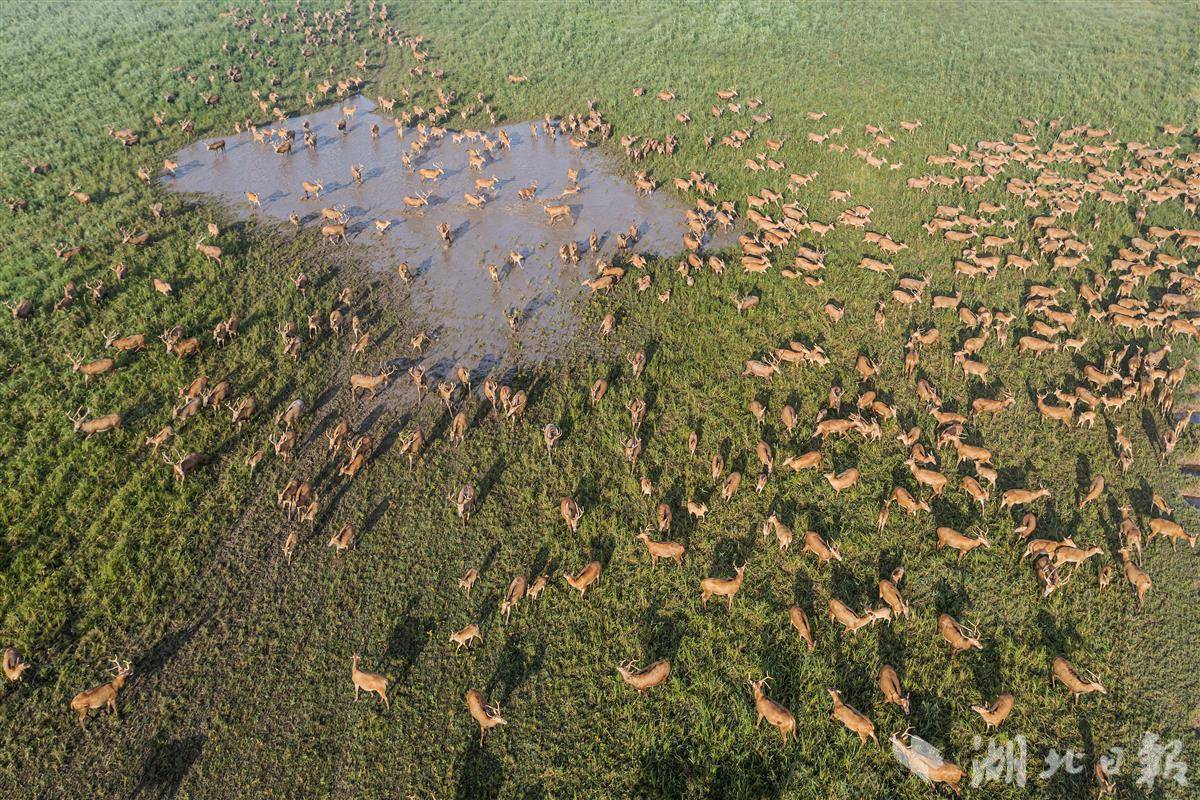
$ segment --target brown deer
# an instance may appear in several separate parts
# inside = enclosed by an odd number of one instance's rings
[[[120,414],[110,414],[98,417],[87,419],[91,414],[91,409],[80,406],[74,415],[67,413],[67,418],[72,422],[74,432],[85,434],[85,439],[97,433],[102,433],[112,430],[120,430],[122,419]]]
[[[360,690],[369,693],[376,693],[384,704],[386,708],[390,710],[390,702],[387,694],[389,681],[384,675],[376,673],[360,670],[358,666],[361,656],[355,652],[352,657],[352,681],[354,686],[355,702],[359,700]]]
[[[77,712],[81,730],[86,730],[85,722],[89,712],[94,709],[102,709],[106,707],[116,716],[118,712],[116,700],[117,696],[132,673],[132,668],[129,661],[122,662],[114,658],[113,679],[108,683],[80,692],[71,700],[70,705],[71,710]]]
[[[665,683],[670,674],[671,666],[670,661],[665,659],[653,662],[643,669],[636,669],[634,661],[621,662],[616,669],[625,683],[643,694],[649,689],[659,686]]]
[[[957,550],[959,561],[974,549],[980,547],[986,548],[990,546],[985,534],[981,532],[977,538],[970,538],[949,527],[938,527],[936,531],[937,541],[937,551],[947,547]]]
[[[493,706],[487,706],[482,696],[478,691],[471,689],[466,694],[466,701],[470,715],[476,721],[480,728],[480,746],[483,745],[485,736],[492,728],[503,725],[507,725],[507,721],[502,717],[499,705]]]
[[[881,668],[878,678],[878,684],[887,702],[891,703],[901,708],[904,714],[908,714],[910,710],[910,701],[908,696],[904,694],[896,670],[889,665],[885,665]]]
[[[586,591],[591,585],[599,580],[601,573],[601,565],[599,561],[590,561],[577,575],[572,576],[564,571],[563,576],[567,583],[580,592],[581,597],[585,596]]]
[[[786,746],[790,734],[793,740],[798,740],[795,717],[790,711],[778,703],[766,697],[763,690],[767,683],[771,680],[771,676],[767,674],[757,682],[748,676],[748,680],[752,689],[757,713],[756,729],[760,727],[764,718],[779,731]]]
[[[115,361],[111,358],[102,358],[91,361],[85,364],[81,357],[77,357],[67,352],[68,359],[72,362],[72,371],[77,372],[83,375],[85,379],[85,386],[89,383],[91,377],[105,374],[115,370]]]
[[[990,705],[972,705],[972,710],[979,714],[985,722],[985,731],[990,731],[993,727],[998,728],[1009,715],[1014,705],[1014,696],[1008,692],[1000,694]]]
[[[23,678],[23,673],[28,669],[30,665],[23,661],[18,651],[13,647],[9,647],[5,649],[3,656],[3,670],[8,681],[13,682],[21,681]]]
[[[1083,681],[1074,667],[1064,657],[1056,656],[1052,662],[1052,682],[1056,679],[1063,684],[1066,689],[1073,694],[1076,704],[1081,695],[1097,692],[1107,694],[1106,689],[1102,686],[1096,673],[1089,673],[1090,681]]]
[[[824,566],[831,561],[842,561],[842,555],[837,545],[831,545],[819,534],[813,531],[809,531],[804,534],[802,552],[814,554],[817,558],[820,566]]]
[[[470,649],[470,644],[474,639],[478,639],[482,641],[482,635],[477,624],[472,623],[467,625],[462,629],[451,634],[449,640],[451,642],[457,644],[456,652],[464,646]]]
[[[746,564],[739,567],[735,563],[733,567],[737,576],[729,579],[709,577],[701,580],[702,604],[706,606],[708,599],[715,595],[727,597],[728,609],[731,609],[734,598],[742,586]]]
[[[378,390],[386,386],[392,375],[396,372],[397,368],[394,364],[390,364],[379,373],[374,375],[354,374],[350,376],[349,381],[351,389],[352,399],[356,398],[359,390],[370,393],[371,397],[375,397]]]
[[[959,622],[948,614],[943,613],[938,616],[937,625],[939,634],[951,646],[951,657],[964,650],[977,649],[982,650],[983,646],[978,638],[978,631],[973,627],[969,627]]]
[[[873,723],[865,716],[852,707],[843,703],[840,691],[833,689],[827,689],[834,703],[832,718],[839,720],[848,729],[859,736],[861,745],[865,743],[868,738],[878,743]]]
[[[563,497],[560,502],[560,514],[566,523],[569,530],[573,533],[577,532],[579,523],[583,515],[583,511],[573,499],[568,497]]]
[[[517,607],[521,599],[525,596],[527,588],[527,580],[524,575],[520,575],[511,580],[501,607],[501,611],[507,624],[511,611]]]
[[[1152,587],[1152,582],[1150,576],[1141,567],[1134,563],[1130,554],[1130,548],[1126,546],[1119,549],[1123,564],[1123,572],[1126,578],[1133,587],[1137,596],[1139,609],[1143,606],[1145,596]]]
[[[803,610],[798,606],[792,606],[789,610],[789,622],[799,635],[806,643],[810,652],[815,648],[815,641],[811,629],[811,625],[807,616]]]
[[[1001,501],[1001,508],[1007,510],[1007,509],[1034,502],[1043,497],[1048,497],[1052,494],[1048,488],[1041,488],[1036,490],[1022,489],[1011,489],[1004,492]]]
[[[911,726],[899,734],[894,734],[889,738],[897,754],[901,757],[913,773],[932,783],[945,783],[959,796],[961,791],[958,785],[966,776],[965,772],[955,765],[942,759],[929,756],[924,748],[919,749],[902,741],[910,734]]]
[[[645,545],[652,559],[652,567],[656,567],[659,558],[673,559],[681,567],[685,549],[684,544],[672,541],[658,542],[650,539],[650,528],[648,527],[636,535]]]

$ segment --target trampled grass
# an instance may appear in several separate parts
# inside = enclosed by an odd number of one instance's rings
[[[1200,518],[1171,493],[1184,478],[1156,464],[1162,416],[1139,404],[1102,416],[1095,430],[1057,428],[1037,417],[1035,393],[1063,385],[1085,359],[1057,352],[1037,359],[990,345],[991,386],[966,386],[946,344],[923,351],[920,369],[955,409],[1011,388],[1018,407],[968,430],[995,454],[1000,487],[1047,485],[1054,499],[1039,507],[1039,534],[1101,544],[1119,574],[1100,592],[1092,563],[1044,602],[996,496],[981,517],[957,488],[934,502],[937,524],[986,529],[993,544],[961,561],[934,550],[931,517],[894,514],[881,535],[875,517],[892,486],[912,484],[891,423],[882,442],[838,441],[826,446],[825,470],[858,465],[864,480],[836,498],[818,473],[778,471],[760,496],[752,491],[760,435],[780,454],[806,451],[804,422],[792,442],[777,420],[784,402],[811,421],[834,383],[855,387],[854,357],[868,351],[883,365],[877,384],[909,424],[932,426],[901,367],[902,345],[913,326],[935,323],[952,342],[965,330],[949,313],[891,307],[882,333],[870,325],[875,302],[895,281],[856,269],[861,236],[842,229],[825,238],[828,267],[819,290],[770,275],[702,274],[685,287],[671,258],[651,263],[652,291],[623,282],[610,298],[581,304],[581,337],[561,360],[514,379],[531,394],[528,419],[505,425],[476,399],[465,445],[451,448],[440,403],[349,402],[344,377],[408,346],[403,290],[391,275],[370,275],[305,233],[260,228],[136,181],[137,167],[151,168],[194,136],[226,135],[235,120],[261,116],[247,93],[279,75],[279,107],[295,112],[329,63],[346,76],[363,43],[344,43],[303,59],[294,33],[276,33],[275,66],[236,51],[248,39],[203,4],[20,7],[3,5],[0,195],[27,198],[29,209],[0,218],[0,296],[34,301],[31,321],[0,320],[0,529],[0,645],[15,644],[34,666],[0,706],[0,786],[5,796],[724,797],[927,797],[935,792],[905,773],[885,747],[864,746],[830,717],[829,686],[873,719],[882,738],[909,725],[966,769],[984,725],[969,707],[1011,690],[1019,701],[1001,736],[1028,738],[1030,784],[966,788],[971,797],[1090,796],[1090,763],[1114,745],[1128,749],[1120,791],[1137,797],[1136,753],[1144,730],[1184,741],[1183,760],[1198,761],[1194,552],[1154,541],[1142,562],[1155,584],[1139,612],[1115,560],[1117,507],[1128,497],[1144,520],[1152,488],[1166,494],[1190,531]],[[441,3],[391,5],[392,22],[426,39],[432,62],[464,99],[484,91],[504,120],[580,111],[591,98],[620,134],[680,135],[682,152],[641,164],[662,181],[702,168],[731,200],[783,180],[743,171],[744,152],[700,144],[736,124],[707,115],[719,87],[763,97],[790,171],[822,173],[801,198],[816,220],[837,214],[824,193],[843,187],[874,208],[875,226],[911,246],[896,262],[902,274],[931,275],[936,292],[960,288],[970,305],[1019,309],[1029,282],[1007,272],[991,283],[953,278],[950,248],[920,230],[938,202],[1004,201],[1002,187],[921,195],[903,184],[948,143],[1009,136],[1019,115],[1107,126],[1123,140],[1159,141],[1161,122],[1196,123],[1200,17],[1190,5],[882,5]],[[142,440],[168,422],[177,390],[202,371],[259,400],[258,418],[238,432],[225,411],[206,411],[182,427],[173,446],[217,455],[216,463],[179,485]],[[294,362],[281,354],[277,324],[329,307],[344,285],[372,328],[396,333],[359,360],[326,336]],[[858,144],[865,123],[925,120],[886,153],[907,168],[884,172],[804,142],[805,133],[837,124]],[[830,596],[859,608],[875,601],[875,583],[902,562],[913,617],[846,635],[826,617]],[[323,513],[288,565],[279,553],[287,524],[272,494],[294,475],[322,477]],[[339,480],[324,455],[323,431],[344,415],[375,434],[384,452],[354,481]],[[75,692],[102,681],[108,656],[134,660],[119,720],[95,716],[83,735],[66,705]],[[242,459],[265,443],[274,414],[297,396],[316,408],[302,428],[308,443],[294,464],[268,458],[252,477]],[[373,44],[365,92],[435,103],[434,82],[410,76],[411,56]],[[792,338],[822,343],[832,364],[784,372],[769,386],[738,377],[742,363]],[[690,548],[684,566],[653,569],[635,536],[661,498],[676,508],[672,535]],[[845,558],[823,569],[796,547],[783,555],[759,531],[771,509],[798,531],[813,529],[840,545]],[[104,330],[149,333],[152,345],[86,386],[65,354],[101,355]],[[797,715],[799,741],[785,749],[772,729],[757,730],[746,673],[774,675],[771,694]],[[1100,671],[1109,694],[1075,703],[1048,679],[1051,657]],[[669,684],[641,699],[618,681],[615,663],[665,657],[674,665]],[[394,681],[390,712],[352,697],[348,662],[353,652]],[[986,648],[951,660],[934,627],[938,611],[978,622]],[[699,580],[749,560],[746,582],[732,609],[699,603]],[[1092,269],[1138,232],[1127,211],[1100,207]],[[511,577],[548,573],[551,587],[502,626],[497,608]],[[469,687],[500,703],[509,722],[481,746],[462,699]],[[81,439],[63,416],[81,406],[125,414],[122,433]],[[634,472],[620,455],[632,397],[646,398],[645,454]],[[175,323],[206,340],[198,362],[177,362],[153,337]],[[914,702],[908,719],[883,701],[874,680],[882,663],[895,666]],[[729,503],[719,500],[706,462],[719,449],[748,479]],[[398,432],[419,424],[433,441],[415,468],[392,449]],[[1083,773],[1037,778],[1048,749],[1082,752]],[[558,577],[597,557],[605,568],[583,601]],[[225,264],[209,264],[193,247],[210,219],[221,224]],[[466,482],[479,488],[479,509],[464,526],[444,498]],[[337,559],[324,542],[346,520],[365,529],[355,549]],[[1122,345],[1107,327],[1085,320],[1090,362]],[[1135,439],[1136,465],[1122,476],[1110,441],[1117,424]],[[787,624],[789,605],[807,609],[818,641],[810,653]],[[207,332],[233,310],[242,316],[241,336],[219,349]],[[1078,499],[1097,471],[1110,480],[1105,501],[1078,511]],[[569,534],[556,511],[568,494],[586,510],[578,534]],[[1175,202],[1151,209],[1147,224],[1195,225]],[[448,634],[477,620],[484,644],[456,653]],[[739,317],[728,295],[755,290],[763,297],[757,310]],[[612,342],[589,341],[605,310],[621,321]],[[831,328],[820,311],[830,297],[844,301],[848,318]],[[454,582],[471,565],[484,573],[468,602]],[[551,421],[564,431],[550,463],[539,430]],[[593,411],[586,392],[598,376],[610,379],[609,396]],[[69,279],[81,288],[70,310],[49,311]],[[143,142],[125,150],[104,129],[134,127]],[[679,94],[671,105],[631,95],[635,85]],[[119,244],[121,227],[152,232],[145,248]],[[285,279],[303,268],[316,287],[301,297]],[[634,381],[624,356],[645,347],[645,374]],[[755,397],[771,410],[761,432],[745,409]],[[83,283],[104,277],[110,296],[94,305]],[[694,523],[682,503],[707,497],[710,515]],[[64,264],[49,246],[56,240],[85,248]],[[1161,797],[1187,797],[1191,789],[1160,780]],[[87,209],[65,195],[73,183],[93,196]],[[155,295],[151,276],[171,281],[176,297]],[[234,62],[245,72],[238,86],[218,77]],[[960,474],[948,449],[939,458],[955,484]],[[52,165],[46,176],[31,175],[23,158]],[[108,266],[120,260],[130,275],[115,285]],[[641,497],[640,474],[654,481],[654,500]],[[702,438],[695,458],[685,448],[691,429]],[[151,203],[164,203],[165,219],[149,221]],[[1195,350],[1176,341],[1172,365]],[[1064,281],[1041,268],[1029,279]]]

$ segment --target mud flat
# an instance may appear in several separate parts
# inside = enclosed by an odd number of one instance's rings
[[[527,122],[503,127],[512,146],[495,150],[495,157],[480,171],[468,166],[468,150],[481,145],[451,131],[413,160],[413,168],[441,166],[445,172],[435,181],[424,181],[400,162],[418,133],[410,128],[399,138],[391,119],[376,115],[369,100],[358,96],[336,107],[277,123],[273,128],[294,130],[296,138],[290,153],[278,155],[270,143],[255,140],[249,132],[227,138],[224,151],[209,151],[201,140],[175,154],[178,170],[162,182],[176,191],[218,199],[244,216],[263,216],[282,221],[295,213],[303,225],[322,225],[321,208],[343,208],[347,218],[347,245],[356,256],[399,280],[397,265],[408,263],[410,306],[407,310],[435,341],[425,349],[425,369],[435,375],[458,363],[476,372],[535,363],[558,354],[576,330],[577,316],[571,308],[596,257],[610,258],[616,250],[616,236],[637,226],[636,252],[670,254],[681,251],[685,208],[664,190],[641,196],[599,151],[573,149],[564,137],[532,136]],[[550,201],[570,205],[573,221],[551,223],[541,204]],[[563,264],[558,255],[560,246],[576,240],[584,251],[579,265]],[[429,192],[427,208],[407,210],[402,198]],[[303,181],[324,184],[318,199],[304,199]],[[517,191],[536,183],[538,192],[533,200],[519,200]],[[437,230],[443,222],[452,230],[453,244],[445,246]],[[488,198],[483,208],[467,207],[466,193]],[[594,232],[600,237],[599,253],[586,253],[588,236]],[[571,183],[567,170],[578,171],[578,192],[562,195]],[[315,147],[305,146],[302,133],[305,120],[316,139]],[[335,128],[344,108],[354,107],[343,132]],[[493,189],[478,189],[476,178],[496,177]],[[515,310],[521,320],[513,332],[506,316]],[[361,165],[362,183],[352,180],[351,165]],[[245,192],[255,192],[261,205],[250,207]],[[489,276],[488,264],[499,266],[499,282]],[[523,257],[521,266],[511,261],[513,251]],[[485,133],[495,140],[499,128]],[[376,222],[389,223],[381,233]]]

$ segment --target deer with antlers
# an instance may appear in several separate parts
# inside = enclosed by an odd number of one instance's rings
[[[580,592],[581,598],[585,596],[587,589],[599,580],[601,573],[601,565],[599,561],[591,561],[578,573],[574,577],[565,571],[563,575],[564,580],[573,588]]]
[[[199,453],[191,452],[181,456],[173,449],[170,455],[163,452],[162,456],[165,462],[172,467],[173,474],[176,482],[182,483],[186,478],[207,462],[207,458]]]
[[[113,679],[109,682],[96,687],[79,692],[70,702],[70,709],[77,713],[81,730],[86,730],[86,718],[91,710],[107,708],[117,715],[118,711],[116,700],[119,693],[132,673],[132,668],[129,661],[122,662],[114,657],[112,671],[114,675]]]
[[[498,726],[507,725],[507,721],[502,717],[499,702],[494,706],[488,706],[485,702],[482,694],[472,688],[466,694],[466,701],[470,715],[480,727],[480,746],[482,747],[486,734],[492,729]]]
[[[966,773],[954,764],[929,754],[927,748],[919,748],[912,746],[911,739],[907,744],[903,740],[910,735],[913,727],[909,726],[901,734],[893,734],[889,739],[898,755],[913,773],[931,783],[945,783],[957,795],[962,794],[958,784],[966,777]]]
[[[972,710],[978,714],[985,722],[985,730],[989,731],[993,728],[998,728],[1012,711],[1014,704],[1014,696],[1010,693],[1006,692],[1001,694],[989,705],[972,705]]]
[[[951,646],[951,657],[962,651],[973,649],[983,650],[983,646],[978,637],[978,632],[977,628],[958,621],[948,614],[944,613],[938,615],[937,625],[939,634]]]
[[[371,397],[375,397],[378,390],[386,386],[392,375],[396,372],[397,368],[394,364],[390,364],[379,373],[373,375],[357,374],[350,375],[349,382],[351,389],[352,399],[357,399],[357,391],[369,392]]]
[[[106,374],[115,370],[115,361],[111,358],[106,357],[93,360],[87,363],[83,363],[83,358],[67,353],[68,358],[72,364],[72,371],[77,372],[83,375],[85,379],[85,386],[89,383],[91,377]]]
[[[195,243],[195,249],[209,260],[215,261],[220,265],[222,262],[222,249],[215,245],[203,244],[207,237],[203,237]]]
[[[122,418],[120,414],[115,413],[89,419],[92,409],[80,406],[74,415],[66,413],[67,418],[72,422],[74,432],[85,434],[85,440],[95,434],[121,429]]]
[[[761,680],[755,681],[748,674],[748,679],[753,693],[757,715],[756,728],[760,727],[764,719],[778,729],[786,746],[790,734],[793,740],[798,739],[795,717],[787,708],[765,696],[764,688],[772,678],[767,673]]]
[[[1052,679],[1061,682],[1067,690],[1073,694],[1076,704],[1081,695],[1097,692],[1107,694],[1106,690],[1100,682],[1099,677],[1095,672],[1088,672],[1088,681],[1083,680],[1073,665],[1061,656],[1056,656],[1051,663]]]

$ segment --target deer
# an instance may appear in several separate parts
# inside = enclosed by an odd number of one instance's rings
[[[574,221],[570,205],[564,204],[550,204],[548,203],[543,205],[543,209],[547,216],[548,220],[551,224],[564,220],[573,224]]]
[[[120,414],[115,413],[89,419],[92,409],[80,406],[74,415],[66,413],[76,433],[83,433],[86,439],[90,439],[92,435],[121,429],[122,418]]]
[[[902,740],[909,735],[912,730],[911,726],[901,733],[892,735],[889,739],[898,756],[902,758],[912,772],[931,783],[945,783],[959,796],[962,791],[958,785],[967,775],[962,769],[951,763],[939,758],[935,759],[925,754],[926,750],[915,748]]]
[[[778,703],[766,697],[764,693],[764,688],[772,678],[768,673],[762,679],[755,681],[748,675],[748,681],[751,687],[754,698],[757,714],[756,730],[765,719],[779,730],[784,744],[788,744],[789,734],[795,742],[798,738],[795,717],[790,711]]]
[[[819,534],[813,531],[809,531],[804,534],[802,552],[811,553],[817,557],[819,565],[823,567],[832,561],[842,561],[842,555],[837,545],[831,545]]]
[[[507,725],[507,721],[502,717],[499,705],[493,706],[486,705],[483,697],[478,691],[471,689],[466,692],[466,701],[470,715],[476,721],[480,728],[480,746],[483,746],[485,735],[493,728],[498,726]]]
[[[133,670],[129,661],[122,662],[114,657],[113,678],[110,682],[80,692],[74,696],[70,703],[71,710],[77,712],[81,730],[86,730],[86,719],[90,710],[107,708],[113,712],[114,716],[118,713],[116,699]]]
[[[1180,539],[1187,541],[1190,547],[1194,549],[1197,542],[1197,536],[1187,534],[1185,529],[1178,523],[1164,518],[1152,518],[1149,523],[1149,533],[1147,538],[1148,542],[1160,535],[1170,539],[1172,543],[1172,548],[1175,549]]]
[[[800,637],[806,644],[810,651],[815,650],[815,640],[813,636],[810,622],[805,612],[798,606],[792,606],[789,610],[789,621],[791,625],[797,632]]]
[[[23,680],[23,673],[29,668],[29,664],[23,661],[19,653],[15,648],[11,646],[5,649],[3,656],[3,670],[8,681],[13,682],[17,682]]]
[[[948,547],[958,551],[958,560],[962,559],[975,548],[982,547],[986,548],[990,546],[985,534],[981,532],[977,538],[971,538],[960,533],[952,528],[941,526],[936,529],[937,544],[936,548],[940,551],[944,548]]]
[[[937,622],[939,635],[951,646],[951,657],[964,650],[976,649],[982,650],[983,646],[978,638],[978,631],[973,627],[969,627],[945,613],[940,613]]]
[[[859,471],[852,466],[841,473],[828,472],[823,475],[837,494],[844,490],[853,486],[859,481]]]
[[[878,596],[891,610],[894,617],[909,616],[910,612],[909,606],[900,593],[898,586],[904,576],[904,571],[902,567],[897,567],[888,578],[880,579],[878,586]]]
[[[601,565],[599,561],[590,561],[577,575],[573,576],[566,572],[563,573],[563,577],[568,584],[580,592],[581,598],[585,596],[586,591],[591,585],[599,580],[601,573]]]
[[[195,249],[209,260],[215,261],[220,265],[222,262],[222,249],[215,245],[208,245],[203,243],[207,237],[203,237],[195,243]]]
[[[889,665],[885,665],[881,668],[878,678],[878,684],[887,702],[896,705],[907,715],[910,710],[910,701],[908,695],[904,694],[896,670]]]
[[[452,633],[449,638],[449,642],[457,644],[456,652],[460,649],[465,646],[470,650],[470,643],[475,639],[482,641],[482,636],[478,624],[470,623],[460,630]]]
[[[1044,487],[1036,490],[1024,489],[1011,489],[1004,492],[1001,499],[1001,506],[1004,511],[1008,509],[1034,502],[1043,497],[1048,497],[1052,494],[1049,489]]]
[[[1138,600],[1138,609],[1140,610],[1144,604],[1145,596],[1152,587],[1152,582],[1150,576],[1141,567],[1134,563],[1130,554],[1130,548],[1126,546],[1118,550],[1123,562],[1123,574],[1134,589]]]
[[[517,607],[521,599],[525,597],[527,590],[528,583],[525,575],[519,575],[510,582],[503,601],[500,612],[505,617],[505,624],[509,621],[511,611]]]
[[[1097,546],[1082,548],[1069,545],[1064,545],[1055,549],[1052,556],[1055,568],[1070,564],[1079,565],[1085,563],[1088,559],[1103,554],[1103,548]]]
[[[322,182],[318,181],[314,182],[302,181],[303,200],[314,199],[318,199],[320,193],[324,188]]]
[[[877,621],[891,621],[891,611],[890,607],[885,606],[874,609],[866,609],[864,615],[860,616],[855,613],[841,601],[831,597],[828,603],[830,619],[835,620],[844,626],[850,633],[855,633],[860,629],[868,626]]]
[[[91,377],[106,374],[115,370],[115,361],[111,358],[100,358],[89,362],[85,364],[80,357],[67,353],[67,357],[72,363],[72,371],[77,372],[83,375],[85,379],[85,386],[89,383]]]
[[[873,723],[864,715],[842,701],[840,691],[830,688],[828,691],[834,703],[832,718],[840,721],[848,729],[859,736],[861,745],[865,743],[869,737],[878,744],[878,741]]]
[[[985,722],[985,731],[989,731],[993,728],[998,728],[1009,715],[1014,705],[1014,696],[1010,693],[1006,692],[1001,694],[989,705],[972,705],[972,710],[979,714]]]
[[[648,689],[663,685],[669,676],[671,668],[670,660],[663,659],[654,662],[642,669],[638,669],[633,660],[623,661],[617,665],[616,670],[625,683],[644,695]]]
[[[331,547],[335,549],[335,555],[339,555],[353,544],[357,534],[357,528],[351,523],[346,523],[342,528],[329,539],[327,546]]]
[[[733,567],[737,577],[727,579],[710,577],[700,580],[702,605],[706,606],[708,600],[715,595],[727,597],[727,607],[731,610],[734,598],[742,586],[746,564],[739,567],[735,563]]]
[[[462,578],[457,580],[457,585],[464,590],[468,599],[472,588],[479,578],[479,571],[475,568],[469,568]]]
[[[1058,680],[1074,697],[1076,705],[1081,695],[1097,692],[1107,694],[1106,690],[1100,682],[1097,674],[1093,672],[1089,673],[1089,681],[1083,681],[1073,665],[1061,656],[1056,656],[1051,663],[1052,677],[1051,682]]]
[[[652,567],[656,569],[659,558],[673,559],[681,567],[685,549],[684,544],[672,541],[658,542],[650,539],[650,528],[646,527],[635,536],[642,541],[652,559]]]
[[[90,196],[87,194],[82,192],[77,184],[73,184],[68,191],[68,196],[76,200],[81,206],[88,206],[90,203]]]
[[[394,365],[390,364],[379,373],[374,375],[354,374],[349,377],[352,399],[356,399],[358,390],[370,393],[371,397],[375,397],[378,390],[386,386],[391,377],[398,368]]]
[[[444,168],[439,164],[435,162],[432,167],[426,168],[418,168],[417,173],[420,181],[427,181],[436,182],[445,172]]]
[[[365,692],[377,694],[388,710],[390,710],[390,702],[387,695],[389,680],[382,674],[360,670],[358,666],[360,659],[360,654],[356,652],[352,655],[351,674],[355,696],[355,702],[358,702],[360,690]]]
[[[173,474],[176,482],[182,483],[186,477],[194,472],[201,466],[207,462],[207,458],[200,453],[190,452],[180,457],[174,449],[170,455],[163,452],[162,456],[165,462],[172,467]]]
[[[569,530],[573,533],[577,532],[579,523],[583,515],[583,511],[573,499],[568,497],[563,497],[560,502],[560,514],[566,523]]]

